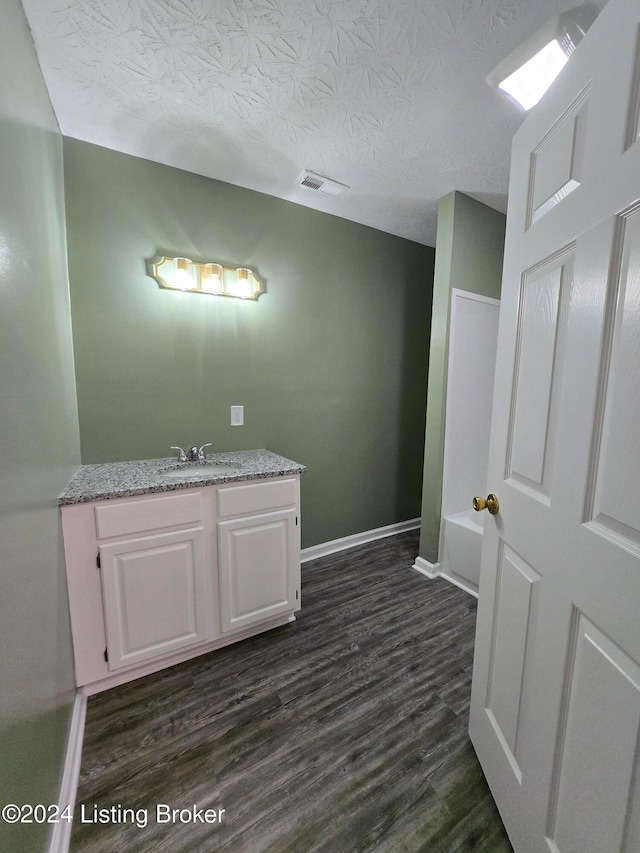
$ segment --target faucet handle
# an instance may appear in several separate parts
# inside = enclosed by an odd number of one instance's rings
[[[207,446],[212,446],[212,445],[211,441],[201,446],[198,451],[198,456],[199,460],[204,460],[206,459],[206,455],[204,452],[204,448],[209,447]]]
[[[170,450],[171,449],[179,451],[179,457],[178,457],[180,462],[183,462],[187,460],[187,456],[186,453],[181,447],[177,446],[171,446]]]

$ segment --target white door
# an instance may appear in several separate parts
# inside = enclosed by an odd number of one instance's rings
[[[163,656],[207,640],[211,607],[205,560],[202,526],[189,529],[122,540],[99,546],[109,670],[113,670]]]
[[[500,514],[486,518],[483,551],[470,723],[470,735],[517,853],[628,853],[640,851],[640,4],[635,0],[611,0],[554,86],[525,122],[514,139],[488,483],[500,500]]]
[[[299,586],[300,566],[299,539],[296,524],[297,510],[293,508],[284,510],[218,522],[219,577],[222,632],[237,630],[286,613],[299,609]]]

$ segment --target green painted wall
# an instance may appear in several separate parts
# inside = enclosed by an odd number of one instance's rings
[[[4,0],[0,6],[0,141],[0,420],[0,646],[0,803],[57,803],[74,689],[68,610],[57,500],[80,460],[66,263],[62,144],[19,0]],[[0,821],[0,850],[14,852],[43,850],[49,826],[11,826]]]
[[[443,471],[449,315],[452,287],[494,298],[500,299],[505,226],[506,219],[504,215],[459,192],[452,192],[441,199],[439,204],[429,362],[421,528],[419,555],[430,563],[438,562],[438,557]]]
[[[213,451],[265,447],[309,466],[302,480],[302,545],[307,546],[419,516],[420,510],[426,383],[434,249],[278,199],[70,139],[65,139],[65,170],[71,290],[83,463],[171,456],[170,446],[213,442]],[[145,273],[144,261],[158,253],[255,267],[267,282],[267,294],[251,303],[162,290]],[[245,427],[231,428],[229,405],[245,406]]]

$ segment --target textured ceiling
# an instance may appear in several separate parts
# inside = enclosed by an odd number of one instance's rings
[[[515,47],[553,15],[580,4],[577,0],[22,0],[61,132],[76,138],[287,199],[429,245],[435,245],[437,199],[456,188],[505,211],[511,138],[523,116],[485,83],[486,74]],[[352,189],[335,200],[294,185],[305,167],[348,185]],[[588,3],[600,10],[607,0]]]

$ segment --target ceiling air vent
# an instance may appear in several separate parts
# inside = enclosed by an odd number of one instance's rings
[[[344,191],[349,189],[349,186],[307,170],[305,170],[299,178],[296,184],[310,190],[334,197],[341,195]]]

